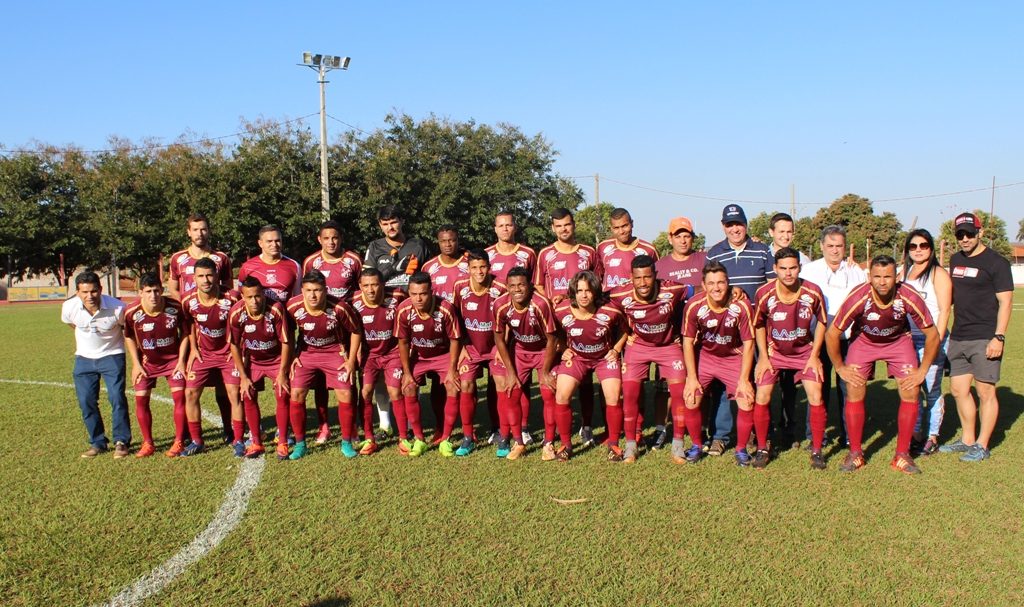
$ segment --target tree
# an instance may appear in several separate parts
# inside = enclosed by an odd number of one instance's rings
[[[610,228],[611,216],[612,211],[617,207],[612,202],[603,201],[593,205],[587,205],[574,214],[576,225],[576,237],[578,242],[594,246],[612,236]]]
[[[975,209],[973,213],[977,215],[982,224],[984,232],[982,238],[984,244],[1012,262],[1013,258],[1013,249],[1007,237],[1005,221],[984,211]],[[952,219],[941,224],[939,237],[936,241],[936,246],[941,247],[940,242],[945,242],[945,259],[940,260],[944,265],[948,260],[950,255],[960,250],[953,227]]]
[[[888,211],[877,216],[869,199],[851,193],[836,199],[830,206],[820,209],[811,220],[809,233],[798,224],[799,247],[805,246],[806,239],[811,239],[824,228],[832,224],[844,226],[847,231],[847,245],[854,245],[854,257],[859,260],[865,260],[869,256],[881,254],[897,254],[901,251],[906,232],[903,231],[901,223],[894,213]],[[868,247],[870,241],[870,252]]]
[[[1016,237],[1018,241],[1024,241],[1024,219],[1020,219],[1018,226],[1018,232]]]
[[[652,243],[661,258],[671,253],[672,246],[667,232],[661,231]],[[706,241],[705,235],[701,233],[694,234],[692,249],[695,251],[700,251],[705,249]]]

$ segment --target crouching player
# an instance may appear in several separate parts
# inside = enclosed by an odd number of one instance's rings
[[[555,308],[555,317],[562,328],[566,344],[561,363],[557,369],[555,420],[562,444],[555,457],[560,461],[568,461],[572,454],[571,439],[572,412],[569,404],[573,394],[587,373],[594,372],[600,382],[606,405],[605,413],[608,427],[608,461],[622,461],[622,452],[618,445],[618,439],[622,429],[623,418],[620,400],[621,386],[620,357],[627,338],[627,327],[621,310],[613,304],[607,303],[601,290],[601,282],[595,273],[588,270],[579,272],[571,279],[567,298]]]
[[[736,400],[738,407],[736,461],[739,466],[750,465],[750,457],[745,448],[752,429],[754,392],[750,379],[753,368],[754,348],[754,332],[750,307],[744,296],[734,298],[726,268],[720,262],[710,261],[702,269],[704,296],[691,299],[685,308],[683,326],[683,349],[687,378],[683,393],[688,415],[693,415],[689,410],[697,410],[704,391],[715,378],[725,385],[728,398]],[[685,459],[693,464],[702,456],[700,433],[694,432],[687,423],[694,445],[685,453]]]
[[[556,325],[551,304],[545,297],[534,290],[529,269],[516,266],[507,273],[508,293],[495,301],[495,342],[500,354],[503,349],[511,355],[498,357],[491,368],[495,375],[500,394],[505,393],[505,389],[518,387],[527,393],[533,371],[537,372],[543,406],[545,434],[541,460],[548,461],[555,459],[553,444],[555,436],[555,377],[552,371],[556,361],[557,349]],[[503,415],[499,404],[502,439],[497,454],[508,448],[508,437],[514,439],[516,444],[507,451],[507,459],[516,460],[524,454],[525,446],[522,429],[528,420],[529,404],[517,403],[507,394],[504,399],[505,411]],[[508,368],[505,360],[514,365]]]
[[[244,414],[239,398],[240,377],[231,357],[228,329],[228,321],[231,308],[237,301],[237,296],[232,292],[221,293],[217,265],[210,257],[196,260],[194,274],[197,290],[182,300],[182,309],[189,328],[190,351],[185,390],[187,422],[192,442],[181,451],[180,456],[190,456],[203,452],[205,448],[201,432],[201,418],[200,399],[204,387],[222,382],[231,405],[231,442],[236,456],[244,456]]]
[[[173,417],[175,429],[175,440],[167,455],[172,458],[182,452],[185,427],[185,369],[188,344],[181,307],[178,301],[163,297],[163,286],[156,275],[147,272],[140,279],[140,300],[126,309],[125,316],[125,346],[133,364],[131,376],[135,395],[137,419],[143,436],[143,444],[135,456],[139,458],[153,455],[155,450],[152,434],[152,416],[150,408],[150,394],[159,377],[166,377],[173,403]]]
[[[767,449],[767,439],[770,423],[770,403],[774,386],[781,371],[794,370],[794,379],[802,384],[807,395],[812,437],[811,468],[821,470],[827,466],[821,452],[826,422],[826,412],[822,400],[822,386],[823,372],[819,355],[823,344],[827,321],[824,297],[820,289],[813,283],[799,278],[800,267],[799,252],[789,247],[782,247],[774,254],[774,269],[777,277],[757,290],[754,314],[758,358],[755,368],[756,395],[753,416],[757,445],[753,461],[754,468],[764,468],[771,457]]]
[[[649,377],[650,366],[656,364],[661,377],[667,381],[672,402],[674,424],[673,429],[672,455],[677,462],[683,462],[683,433],[686,426],[683,417],[683,390],[686,377],[679,334],[682,309],[690,289],[684,285],[658,282],[654,258],[648,255],[634,257],[631,263],[631,286],[620,288],[611,294],[611,299],[623,310],[632,333],[627,339],[623,367],[623,409],[626,444],[623,461],[627,463],[635,462],[637,455],[637,442],[642,382]]]
[[[251,441],[244,454],[247,458],[256,458],[263,454],[261,419],[257,392],[263,389],[264,378],[270,378],[276,402],[276,418],[279,440],[277,454],[279,460],[287,459],[289,454],[287,443],[289,414],[289,371],[292,351],[291,334],[286,311],[281,303],[267,300],[263,286],[255,276],[248,276],[241,283],[241,301],[235,304],[231,310],[229,320],[232,358],[240,375],[240,392]]]
[[[889,377],[896,378],[900,399],[897,422],[897,442],[895,456],[890,465],[893,469],[909,474],[921,473],[909,453],[913,431],[917,418],[917,400],[919,389],[938,350],[938,334],[926,305],[916,290],[902,282],[897,282],[895,260],[886,254],[872,258],[868,282],[852,290],[841,306],[826,334],[827,351],[837,372],[847,385],[845,418],[850,451],[839,469],[851,473],[867,464],[861,447],[865,414],[864,402],[867,381],[872,379],[875,361],[886,361]],[[911,337],[909,318],[919,327],[925,337],[924,351],[919,362]],[[840,350],[840,338],[847,328],[853,328],[845,361]]]
[[[399,352],[402,368],[402,390],[404,397],[404,407],[394,408],[400,435],[404,432],[407,416],[416,440],[410,445],[403,435],[399,446],[414,458],[422,455],[427,449],[422,427],[418,391],[427,373],[433,372],[443,379],[446,395],[443,411],[443,420],[435,420],[443,429],[437,440],[440,453],[447,457],[454,455],[453,445],[448,441],[458,415],[457,397],[459,383],[457,365],[461,349],[461,334],[460,323],[452,306],[448,301],[433,294],[429,274],[417,272],[409,276],[408,299],[402,302],[397,309],[396,331],[399,342]]]
[[[396,289],[390,294],[386,294],[382,273],[375,268],[367,267],[360,272],[357,291],[354,295],[351,304],[363,327],[363,345],[360,351],[361,389],[365,441],[360,446],[359,455],[371,455],[379,449],[373,431],[372,423],[374,410],[373,397],[378,376],[382,376],[393,410],[405,409],[401,391],[402,367],[397,347],[397,338],[394,332],[397,309],[402,297],[402,290]],[[400,442],[406,439],[407,429],[404,422],[399,428]]]
[[[305,402],[309,389],[315,386],[318,379],[322,379],[329,390],[334,390],[338,402],[339,422],[342,438],[340,450],[348,459],[358,455],[352,444],[355,428],[355,414],[352,396],[352,385],[363,329],[349,304],[328,297],[325,277],[319,270],[311,270],[301,278],[301,294],[289,299],[286,310],[297,329],[297,355],[291,364],[291,389],[289,409],[290,422],[296,443],[288,459],[297,461],[307,453],[305,438]],[[279,440],[286,440],[283,434]]]

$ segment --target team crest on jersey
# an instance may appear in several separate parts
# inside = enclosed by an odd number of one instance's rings
[[[731,315],[727,315],[723,323],[724,327],[729,328],[736,326],[738,321],[738,317]]]
[[[176,317],[169,315],[165,317],[165,329],[173,329],[177,325],[177,321]]]
[[[607,327],[602,326],[597,328],[595,332],[595,336],[598,338],[602,338],[607,332],[608,331]]]
[[[390,308],[386,311],[385,315],[385,319],[388,321],[393,321],[395,316],[395,310]]]
[[[671,307],[670,303],[665,302],[667,303],[662,303],[659,307],[659,313],[663,315],[668,315],[671,311]]]
[[[684,366],[683,361],[679,360],[673,360],[672,362],[672,366],[673,370],[679,371],[683,370]]]
[[[812,312],[810,308],[806,306],[801,306],[798,313],[800,318],[804,320],[810,319],[812,315]]]

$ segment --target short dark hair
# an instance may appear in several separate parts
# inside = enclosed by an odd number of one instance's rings
[[[431,285],[430,275],[425,272],[417,271],[412,274],[409,279],[408,283],[409,285],[416,284],[422,284]]]
[[[885,267],[890,266],[896,266],[896,261],[892,256],[883,254],[882,255],[878,255],[873,258],[872,259],[869,267],[873,268],[877,266]]]
[[[478,248],[472,248],[467,251],[466,256],[466,262],[479,261],[481,260],[487,262],[487,266],[491,266],[490,258],[486,251],[482,249]]]
[[[187,229],[192,223],[205,222],[209,228],[209,221],[206,215],[200,212],[196,212],[189,215],[186,220],[186,227]]]
[[[530,272],[524,267],[520,266],[516,266],[509,270],[506,276],[506,281],[513,277],[522,277],[526,279],[527,283],[532,285],[532,278]]]
[[[439,236],[442,232],[453,232],[458,237],[458,229],[454,225],[450,224],[442,224],[437,230],[435,235]]]
[[[774,230],[776,225],[780,221],[787,221],[796,225],[791,215],[787,214],[789,213],[780,212],[772,216],[769,223],[770,229]]]
[[[783,247],[774,253],[775,264],[778,264],[782,259],[791,258],[796,258],[799,263],[800,257],[798,251],[791,247]]]
[[[568,216],[574,223],[574,217],[572,212],[568,209],[564,207],[559,207],[552,210],[551,215],[551,220],[552,222],[563,219]]]
[[[262,289],[265,288],[261,281],[255,275],[250,275],[243,279],[240,284],[241,288],[247,288],[258,287]]]
[[[325,230],[332,229],[337,231],[341,236],[342,232],[340,224],[334,220],[327,220],[320,225],[317,232],[318,236],[322,234]]]
[[[632,221],[631,215],[627,209],[619,207],[621,208],[616,208],[611,212],[610,217],[611,220],[618,220],[624,217],[628,217]]]
[[[721,263],[717,261],[711,260],[706,263],[702,270],[702,278],[706,278],[707,275],[711,273],[721,272],[726,274],[728,279],[728,271],[725,266]]]
[[[847,234],[845,227],[837,224],[833,224],[822,229],[820,236],[820,242],[823,243],[827,236],[842,236],[845,242]]]
[[[201,268],[210,270],[216,275],[218,271],[218,266],[213,260],[208,257],[204,257],[197,260],[194,267],[197,270]]]
[[[376,268],[372,267],[364,267],[359,274],[360,278],[365,277],[375,277],[383,283],[383,276],[381,272]]]
[[[377,221],[383,221],[395,219],[399,220],[403,220],[403,215],[397,206],[393,204],[387,204],[380,207],[377,212]]]
[[[265,233],[272,232],[277,232],[279,236],[282,236],[283,234],[280,228],[272,224],[266,224],[259,229],[258,234],[258,238],[261,238]]]
[[[97,273],[92,271],[85,271],[76,276],[75,283],[76,289],[84,284],[89,284],[98,286],[101,286],[100,279]]]
[[[314,269],[302,275],[301,284],[318,284],[321,286],[326,287],[326,278],[321,271]]]
[[[655,268],[655,260],[649,255],[639,255],[634,257],[631,263],[631,270],[646,268]]]
[[[152,272],[148,272],[141,275],[139,279],[139,286],[140,290],[146,288],[160,287],[162,289],[162,284],[158,276]]]

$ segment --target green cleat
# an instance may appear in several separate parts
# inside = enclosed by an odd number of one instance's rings
[[[398,450],[401,455],[409,455],[412,448],[412,443],[406,439],[401,439],[398,444]]]
[[[442,441],[438,445],[438,449],[441,455],[445,457],[452,457],[454,454],[453,446],[451,442],[447,439]]]
[[[473,440],[469,438],[464,438],[459,447],[455,452],[455,455],[461,457],[468,456],[473,450],[475,445]]]
[[[353,447],[351,441],[344,440],[341,442],[340,449],[341,453],[347,458],[352,458],[357,457],[358,453]]]
[[[507,439],[503,439],[498,442],[498,446],[495,453],[498,458],[504,458],[508,456],[511,451],[509,442]]]
[[[421,440],[417,439],[412,445],[409,451],[409,457],[418,457],[422,455],[428,448],[427,443]],[[450,443],[449,446],[450,449]]]
[[[292,461],[300,459],[306,455],[307,451],[306,445],[305,441],[301,441],[296,443],[291,453],[287,458]]]

